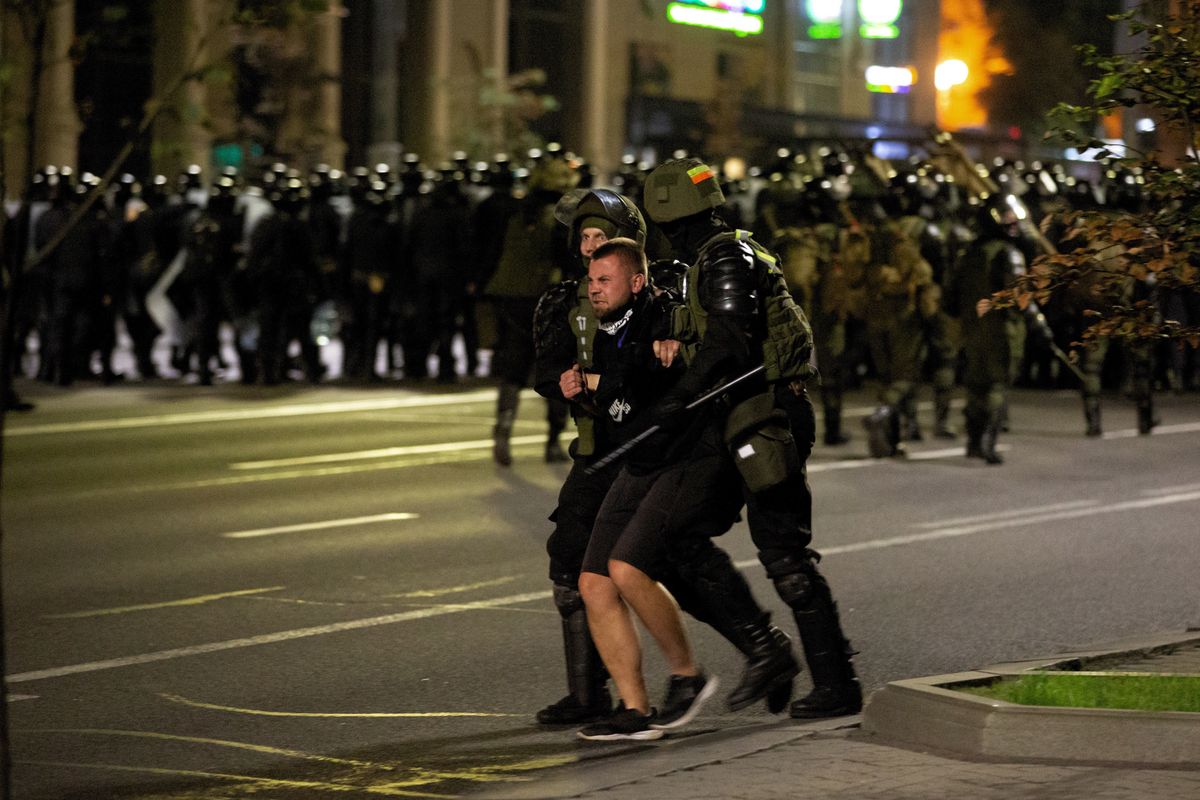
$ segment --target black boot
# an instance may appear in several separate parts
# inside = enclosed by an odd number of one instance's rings
[[[967,458],[984,458],[982,442],[983,435],[986,424],[986,419],[968,413],[964,415],[967,441],[965,454]]]
[[[1083,400],[1086,425],[1085,435],[1089,437],[1098,437],[1102,435],[1100,407],[1100,401],[1099,397],[1093,396],[1085,396]]]
[[[892,406],[880,406],[870,415],[862,420],[868,436],[868,450],[871,458],[884,458],[900,454],[899,441],[899,419],[896,409]]]
[[[772,713],[780,713],[790,697],[793,680],[800,670],[799,665],[792,651],[791,640],[782,630],[770,623],[769,614],[764,613],[757,621],[738,627],[737,632],[743,644],[740,648],[748,659],[740,680],[727,699],[730,710],[737,711],[747,707],[765,696],[768,700],[768,706]],[[786,696],[781,702],[778,698],[781,694]]]
[[[923,442],[923,436],[918,417],[915,396],[910,394],[901,402],[899,419],[900,431],[899,441]]]
[[[824,409],[824,444],[828,446],[839,446],[850,442],[850,436],[842,431],[842,415],[840,407],[833,407],[826,405]]]
[[[569,412],[565,404],[549,401],[547,417],[548,425],[548,437],[544,453],[544,459],[546,463],[560,463],[569,461],[570,457],[559,442],[560,435],[565,428],[567,416]]]
[[[1137,409],[1138,429],[1139,435],[1149,435],[1154,427],[1160,424],[1160,420],[1156,417],[1154,410],[1152,398],[1146,398],[1138,400]]]
[[[741,709],[766,696],[770,713],[779,713],[786,707],[792,692],[792,680],[799,670],[788,636],[770,622],[770,616],[756,600],[744,576],[734,565],[725,551],[717,547],[707,537],[682,537],[673,541],[657,577],[676,599],[681,609],[718,632],[747,658],[741,681],[727,699],[732,710]]]
[[[858,714],[862,707],[862,691],[851,660],[854,653],[842,632],[835,602],[828,596],[826,587],[826,597],[820,597],[807,610],[794,612],[804,651],[805,661],[811,674],[813,689],[809,694],[791,704],[790,717],[808,719]]]
[[[843,633],[837,609],[830,588],[816,566],[819,556],[815,551],[807,550],[803,556],[787,556],[766,565],[780,598],[792,609],[804,654],[804,658],[812,679],[813,689],[807,696],[791,704],[790,713],[791,717],[808,719],[853,714],[861,710],[862,692],[851,659],[854,653]]]
[[[562,629],[567,670],[568,694],[558,701],[538,711],[536,716],[537,722],[547,725],[572,725],[605,718],[612,712],[612,701],[607,686],[607,673],[591,637],[583,604],[576,588],[556,584],[554,588],[555,602],[562,618]]]
[[[493,458],[496,463],[502,466],[510,466],[513,461],[509,442],[514,425],[519,399],[520,387],[514,384],[505,383],[500,385],[497,408],[497,421],[493,431]]]
[[[1003,463],[1003,459],[998,453],[996,449],[997,438],[1000,427],[1000,423],[994,415],[986,424],[983,431],[980,444],[981,456],[988,465],[998,465]]]
[[[934,403],[935,405],[935,429],[934,434],[936,438],[952,440],[956,438],[956,434],[949,425],[950,399],[948,395],[940,393],[935,393]]]
[[[500,466],[511,466],[513,461],[510,444],[510,440],[513,424],[513,418],[510,413],[499,418],[493,430],[493,460]]]

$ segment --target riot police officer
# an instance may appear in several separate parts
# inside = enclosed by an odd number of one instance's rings
[[[678,411],[690,400],[719,383],[761,364],[764,377],[744,383],[730,394],[734,405],[726,420],[725,431],[741,473],[749,527],[761,561],[781,598],[793,611],[813,683],[813,692],[791,705],[792,717],[809,718],[856,713],[861,707],[861,690],[828,584],[817,569],[818,553],[810,548],[812,500],[804,465],[815,439],[815,416],[803,381],[816,376],[809,364],[813,344],[809,324],[791,297],[776,259],[743,231],[732,231],[717,211],[724,199],[713,169],[696,158],[673,159],[658,166],[647,178],[644,200],[648,214],[668,238],[677,256],[692,265],[688,278],[687,307],[700,344],[681,379],[650,415],[668,431],[677,431]]]
[[[995,449],[1007,393],[1022,357],[1026,332],[1025,323],[1018,309],[995,309],[982,313],[980,302],[989,299],[996,292],[1009,287],[1025,270],[1025,258],[1018,244],[1021,240],[1018,215],[1028,213],[1016,197],[997,193],[983,200],[978,213],[978,237],[965,249],[947,288],[947,310],[961,320],[966,364],[964,377],[967,399],[964,415],[967,438],[966,455],[994,465],[1004,461]]]

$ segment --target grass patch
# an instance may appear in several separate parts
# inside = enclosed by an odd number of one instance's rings
[[[1200,712],[1200,676],[1182,676],[1116,673],[1108,674],[1086,673],[1040,673],[1026,675],[1014,680],[1001,680],[985,686],[964,687],[959,691],[1016,704],[1061,707]]]

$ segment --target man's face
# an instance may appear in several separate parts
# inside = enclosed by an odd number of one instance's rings
[[[580,252],[585,260],[590,260],[592,253],[602,244],[608,241],[608,237],[603,231],[598,228],[592,227],[585,227],[580,232]]]
[[[588,269],[588,297],[596,316],[602,320],[628,303],[634,294],[641,291],[645,284],[645,277],[640,273],[631,271],[616,254],[611,254],[591,262]]]

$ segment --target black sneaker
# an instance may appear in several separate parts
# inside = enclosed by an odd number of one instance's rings
[[[590,741],[647,741],[661,738],[665,734],[649,724],[655,717],[653,711],[649,714],[643,714],[635,709],[626,709],[622,703],[613,714],[606,719],[578,730],[576,734],[578,738]]]
[[[669,681],[666,698],[660,711],[651,727],[660,730],[673,729],[685,725],[695,717],[704,703],[716,692],[719,683],[715,677],[709,677],[702,672],[695,676],[684,676],[672,675]]]
[[[606,690],[597,699],[596,703],[589,705],[584,705],[573,695],[568,695],[556,702],[536,712],[536,719],[540,724],[551,725],[582,724],[607,718],[612,712],[611,701]]]
[[[862,696],[861,687],[857,680],[845,684],[830,686],[817,686],[809,694],[793,703],[790,708],[790,717],[802,719],[813,719],[842,716],[856,714],[862,710]]]

